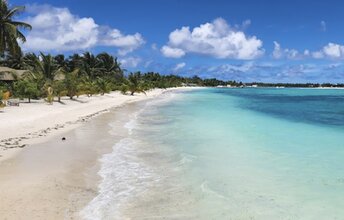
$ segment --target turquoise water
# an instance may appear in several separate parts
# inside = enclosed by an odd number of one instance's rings
[[[137,165],[128,171],[127,176],[133,176],[127,185],[132,187],[125,199],[115,201],[124,204],[119,207],[121,214],[114,219],[256,219],[260,220],[293,219],[327,219],[344,219],[344,90],[296,89],[220,89],[201,89],[175,94],[166,94],[164,98],[152,102],[144,107],[134,118],[135,124],[131,123],[129,139],[132,147],[126,157],[126,162]],[[129,173],[137,173],[135,177]]]

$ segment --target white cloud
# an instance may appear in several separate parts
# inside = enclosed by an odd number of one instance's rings
[[[334,43],[329,43],[317,51],[311,51],[307,49],[306,48],[302,54],[298,50],[294,49],[287,49],[289,48],[283,49],[281,46],[278,42],[274,41],[274,49],[272,53],[272,57],[276,59],[286,58],[289,59],[297,59],[308,58],[321,59],[325,58],[336,59],[344,59],[344,45],[342,45]]]
[[[325,21],[321,21],[320,23],[321,31],[325,32],[327,29],[326,22]]]
[[[137,67],[140,62],[141,64],[142,59],[138,57],[126,57],[122,58],[118,61],[121,63],[121,67],[128,68],[133,68]]]
[[[33,30],[27,33],[27,42],[23,45],[23,49],[27,51],[63,51],[82,50],[101,45],[104,46],[113,46],[117,48],[120,55],[124,55],[140,47],[145,42],[139,32],[132,35],[126,35],[117,29],[112,29],[108,27],[98,25],[91,16],[87,18],[85,17],[81,18],[71,13],[68,8],[60,8],[47,5],[28,5],[28,12],[32,15],[24,19],[33,26]]]
[[[161,48],[161,52],[162,52],[164,56],[172,58],[178,58],[182,57],[186,54],[184,50],[177,48],[173,48],[168,46],[164,46]]]
[[[246,73],[253,70],[256,66],[253,62],[246,62],[239,65],[225,64],[224,64],[214,68],[214,67],[209,68],[208,71],[211,72],[216,71],[220,73]]]
[[[306,49],[302,55],[298,50],[294,49],[289,49],[287,48],[283,49],[279,43],[275,41],[274,42],[274,49],[272,53],[272,57],[276,59],[286,58],[289,59],[298,59],[303,58],[305,54],[309,53],[308,49],[307,51]]]
[[[343,57],[344,53],[344,46],[342,45],[337,44],[333,43],[329,43],[329,44],[323,47],[323,53],[327,56],[331,58],[338,58]]]
[[[100,45],[101,44],[108,46],[114,46],[120,48],[118,51],[120,55],[126,55],[126,54],[131,52],[138,48],[145,43],[141,35],[142,34],[136,33],[132,35],[124,35],[120,30],[116,29],[110,29],[100,41]]]
[[[173,69],[174,72],[176,72],[185,67],[187,65],[185,64],[187,63],[184,62],[180,63],[176,64],[176,65]]]
[[[178,58],[183,56],[188,53],[200,54],[220,58],[245,59],[253,59],[260,56],[265,52],[262,48],[262,41],[253,36],[251,37],[247,37],[244,32],[235,30],[229,26],[225,20],[221,18],[217,18],[213,22],[202,24],[200,26],[190,30],[190,27],[184,27],[177,29],[170,33],[169,38],[169,42],[161,48],[162,55],[169,57]],[[243,23],[247,25],[249,22]]]
[[[282,58],[282,52],[283,54],[280,44],[278,42],[274,41],[273,44],[274,42],[274,49],[272,54],[273,58],[278,59]]]
[[[324,53],[323,55],[322,51],[316,51],[311,53],[312,57],[316,59],[320,59],[324,57]]]
[[[312,53],[312,57],[316,59],[326,58],[335,59],[343,59],[344,57],[344,45],[333,43],[332,44],[331,42],[326,45],[320,50]]]

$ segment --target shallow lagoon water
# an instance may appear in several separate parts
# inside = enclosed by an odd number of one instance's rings
[[[116,202],[117,212],[109,213],[105,219],[260,219],[344,219],[344,90],[296,89],[262,89],[258,88],[236,89],[203,89],[169,95],[144,106],[138,114],[134,115],[130,125],[129,139],[134,140],[135,148],[130,147],[131,153],[126,152],[126,163],[135,164],[133,170],[137,175],[128,174],[132,179],[125,178],[113,180],[113,188],[120,181],[127,181],[123,185],[133,187],[123,200],[112,200],[112,205]],[[123,153],[116,148],[113,149],[118,153]]]

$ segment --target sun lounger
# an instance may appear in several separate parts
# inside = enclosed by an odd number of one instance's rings
[[[19,101],[17,100],[8,100],[7,102],[7,106],[19,106]]]

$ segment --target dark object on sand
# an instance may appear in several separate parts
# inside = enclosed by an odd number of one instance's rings
[[[65,141],[67,139],[64,137],[62,137],[62,141]]]

